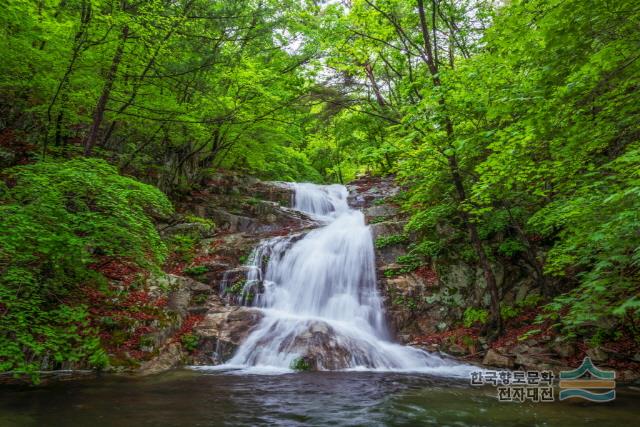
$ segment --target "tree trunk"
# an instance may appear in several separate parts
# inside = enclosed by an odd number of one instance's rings
[[[382,108],[386,107],[386,103],[382,95],[379,87],[375,78],[371,64],[367,62],[363,65],[367,76],[371,84],[378,104]]]
[[[490,310],[491,318],[488,326],[494,329],[496,334],[500,333],[502,329],[502,324],[500,312],[500,298],[496,279],[478,233],[476,225],[469,217],[468,213],[462,209],[460,212],[467,229],[471,243],[475,251],[484,274],[485,279],[490,296]],[[466,194],[455,156],[448,156],[448,163],[450,168],[458,198],[461,204],[466,200]]]
[[[488,327],[493,329],[496,336],[502,331],[502,324],[500,310],[500,299],[496,279],[487,256],[482,242],[479,237],[475,223],[471,221],[468,213],[462,208],[460,212],[462,219],[466,226],[471,243],[475,251],[482,269],[490,296],[490,310],[491,318]],[[441,87],[441,80],[439,76],[439,65],[436,59],[433,47],[436,41],[432,42],[426,18],[423,0],[417,0],[418,11],[425,52],[424,58],[432,78],[434,86]],[[460,206],[466,201],[466,191],[455,155],[448,155],[447,158],[450,171],[456,191]],[[445,113],[443,122],[448,140],[451,144],[454,139],[454,129],[452,121],[445,108],[445,100],[442,95],[439,102]],[[435,35],[435,18],[433,14],[433,30]]]
[[[115,53],[108,73],[103,88],[102,92],[95,109],[92,124],[90,130],[85,140],[84,147],[84,156],[90,156],[97,140],[99,129],[103,119],[107,103],[117,75],[118,68],[122,58],[124,47],[128,37],[129,29],[126,24],[122,29],[121,38]]]

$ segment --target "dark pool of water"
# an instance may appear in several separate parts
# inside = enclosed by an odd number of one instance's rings
[[[146,378],[127,378],[105,377],[93,380],[63,382],[35,388],[0,387],[0,426],[113,426],[326,425],[363,426],[385,425],[404,426],[427,425],[475,426],[486,425],[515,426],[623,426],[640,425],[640,390],[632,387],[619,387],[617,400],[603,405],[585,402],[521,403],[504,403],[497,401],[495,388],[471,388],[465,381],[455,381],[423,375],[355,372],[305,373],[278,375],[242,375],[227,373],[210,373],[181,370]]]

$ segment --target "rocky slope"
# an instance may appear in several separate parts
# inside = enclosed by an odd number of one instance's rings
[[[178,210],[183,213],[171,224],[164,225],[162,233],[166,236],[196,236],[196,242],[186,256],[174,256],[167,266],[169,280],[176,285],[169,298],[169,306],[179,319],[172,337],[159,344],[157,356],[141,364],[136,371],[142,374],[150,374],[181,365],[212,365],[219,364],[228,359],[262,317],[260,310],[246,306],[247,301],[240,301],[240,295],[247,272],[246,262],[252,250],[260,240],[274,236],[302,232],[316,226],[313,220],[301,213],[290,209],[292,190],[284,184],[263,182],[250,178],[222,174],[207,180],[200,190],[185,197],[178,203]],[[209,233],[200,221],[184,222],[190,218],[202,218],[215,222],[215,230]]]
[[[363,210],[370,225],[376,242],[378,287],[385,297],[388,322],[400,341],[432,351],[439,351],[467,360],[481,362],[489,366],[514,369],[557,371],[576,368],[587,354],[597,365],[617,370],[618,379],[629,381],[640,380],[640,353],[634,343],[623,339],[616,342],[596,344],[563,337],[549,324],[536,325],[534,320],[544,302],[533,279],[534,275],[525,265],[495,262],[493,266],[501,293],[501,306],[507,316],[506,329],[502,336],[490,343],[481,336],[479,323],[463,327],[463,314],[468,307],[487,307],[489,303],[486,285],[481,269],[461,259],[424,260],[411,255],[410,248],[415,236],[407,235],[403,229],[408,217],[400,211],[395,199],[401,190],[392,177],[362,177],[348,185],[351,205]]]
[[[247,271],[245,265],[252,250],[260,240],[273,236],[303,233],[318,225],[310,218],[290,208],[292,193],[288,186],[230,174],[219,174],[208,179],[199,189],[181,197],[176,203],[178,214],[168,223],[158,226],[171,251],[164,272],[139,271],[123,263],[106,262],[95,267],[111,280],[109,295],[95,292],[88,296],[89,309],[111,362],[108,371],[148,375],[178,366],[219,364],[228,359],[262,317],[262,313],[239,299]],[[505,334],[492,344],[483,339],[478,325],[462,326],[464,309],[488,304],[483,276],[477,267],[456,259],[426,260],[413,257],[410,250],[413,237],[403,231],[407,218],[394,199],[401,190],[392,177],[380,178],[364,177],[348,184],[350,206],[363,210],[372,230],[376,245],[378,288],[384,297],[388,324],[401,342],[502,368],[559,370],[576,367],[586,354],[600,366],[616,369],[619,379],[633,380],[639,378],[640,354],[630,343],[618,342],[598,346],[564,339],[549,328],[533,324],[540,297],[529,272],[517,265],[494,265],[502,295],[503,306],[517,308],[517,314],[507,322]],[[68,366],[77,370],[84,366]]]

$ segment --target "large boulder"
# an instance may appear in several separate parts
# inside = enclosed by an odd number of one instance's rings
[[[136,374],[144,376],[159,373],[179,366],[183,364],[187,356],[179,343],[174,342],[168,344],[160,353],[157,357],[143,363],[136,372]]]
[[[200,357],[195,360],[195,364],[203,365],[210,364],[221,364],[230,358],[238,347],[247,337],[264,316],[261,310],[249,307],[225,306],[219,303],[209,310],[202,321],[194,329],[194,334],[200,338],[199,352]]]
[[[510,357],[502,355],[493,349],[489,349],[486,354],[482,362],[484,365],[496,367],[500,368],[513,369],[515,365],[514,360]]]
[[[380,361],[386,357],[371,341],[361,336],[354,335],[352,331],[342,331],[324,321],[314,320],[304,322],[280,320],[267,325],[269,332],[264,334],[253,344],[256,349],[262,349],[284,355],[295,356],[290,367],[301,370],[339,370],[358,366],[371,367],[378,366]],[[281,338],[275,346],[272,338],[276,335]],[[260,362],[259,356],[256,362]]]

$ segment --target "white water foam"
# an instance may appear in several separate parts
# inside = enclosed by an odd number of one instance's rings
[[[350,208],[347,203],[347,189],[340,185],[324,186],[306,183],[294,183],[294,209],[310,214],[324,225],[306,234],[281,237],[265,240],[254,250],[245,288],[245,295],[256,294],[251,304],[264,310],[265,316],[228,362],[214,369],[239,369],[243,372],[261,374],[290,372],[293,364],[303,360],[317,370],[395,371],[418,372],[455,377],[466,376],[478,367],[458,363],[410,346],[403,346],[393,342],[386,327],[381,297],[376,289],[375,258],[371,232],[361,212]]]

